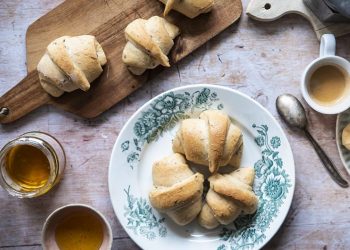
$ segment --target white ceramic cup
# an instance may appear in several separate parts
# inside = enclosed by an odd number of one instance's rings
[[[336,49],[336,40],[333,34],[326,34],[321,37],[320,53],[320,57],[316,59],[308,65],[306,69],[303,74],[301,82],[301,89],[302,95],[306,102],[315,110],[321,113],[326,114],[337,114],[342,112],[346,110],[350,107],[350,93],[345,93],[343,97],[339,100],[333,104],[327,105],[321,105],[314,101],[311,97],[308,88],[310,82],[310,78],[317,69],[323,66],[331,65],[341,69],[347,74],[348,79],[350,75],[350,62],[343,58],[335,55]]]

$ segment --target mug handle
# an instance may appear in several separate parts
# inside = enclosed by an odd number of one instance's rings
[[[334,56],[336,51],[336,40],[334,35],[332,34],[324,34],[321,38],[320,53],[320,57],[330,56]]]

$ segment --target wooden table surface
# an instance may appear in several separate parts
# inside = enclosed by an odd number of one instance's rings
[[[43,197],[29,200],[20,200],[9,196],[4,190],[0,190],[0,249],[40,249],[40,235],[44,220],[55,208],[71,203],[85,203],[95,207],[105,214],[112,226],[114,236],[113,249],[137,249],[136,244],[127,235],[114,215],[109,197],[107,178],[109,157],[114,143],[124,124],[139,107],[155,95],[172,88],[189,84],[208,83],[228,86],[244,93],[261,103],[280,121],[275,108],[275,100],[278,95],[288,92],[300,97],[299,82],[303,69],[318,55],[319,44],[308,22],[299,16],[291,15],[272,23],[261,23],[251,20],[244,14],[239,24],[229,28],[176,66],[166,70],[135,93],[96,119],[86,120],[48,106],[40,109],[14,123],[0,127],[0,146],[24,132],[35,130],[45,131],[57,137],[66,150],[68,163],[62,181],[55,189]],[[296,189],[291,209],[282,227],[265,249],[350,249],[350,189],[342,189],[331,180],[311,146],[301,133],[290,129],[282,124],[293,149],[296,166]],[[0,96],[26,75],[25,58],[25,33],[29,24],[59,4],[63,0],[0,0]],[[306,107],[310,120],[310,130],[348,180],[350,179],[340,161],[335,142],[335,116],[326,116],[317,113]],[[350,60],[350,35],[337,39],[339,55]],[[249,0],[244,0],[243,4],[245,10]]]

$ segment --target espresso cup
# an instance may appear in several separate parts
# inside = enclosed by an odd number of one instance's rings
[[[347,110],[350,106],[350,62],[343,58],[335,55],[336,49],[336,41],[334,35],[330,34],[326,34],[321,37],[320,56],[308,65],[303,74],[301,82],[301,91],[303,97],[310,107],[319,112],[325,114],[337,114]]]

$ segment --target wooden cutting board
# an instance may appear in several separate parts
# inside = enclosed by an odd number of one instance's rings
[[[164,5],[155,0],[67,0],[31,25],[28,29],[26,36],[28,76],[19,83],[12,89],[0,98],[0,123],[7,123],[12,122],[44,104],[50,104],[67,111],[86,118],[94,118],[111,107],[147,82],[150,75],[150,70],[141,76],[133,76],[125,67],[121,59],[122,51],[125,45],[124,30],[127,25],[136,18],[148,18],[155,15],[162,15]],[[90,34],[95,35],[105,51],[108,61],[103,73],[92,85],[91,89],[86,93],[79,90],[65,94],[58,98],[54,98],[45,93],[39,83],[37,73],[35,69],[48,44],[56,38],[65,35],[81,35]],[[240,18],[242,11],[242,5],[240,0],[215,0],[215,6],[211,13],[201,15],[192,20],[174,11],[166,18],[181,28],[181,35],[176,39],[174,47],[169,56],[172,65],[179,61],[232,24]],[[161,70],[152,70],[152,78]]]
[[[256,20],[266,22],[273,21],[287,14],[293,13],[301,15],[307,19],[311,23],[316,34],[318,39],[320,39],[322,35],[330,33],[336,36],[341,36],[350,33],[350,23],[343,23],[339,22],[333,23],[324,23],[320,20],[317,17],[304,3],[303,0],[251,0],[247,8],[247,12],[248,16]]]

